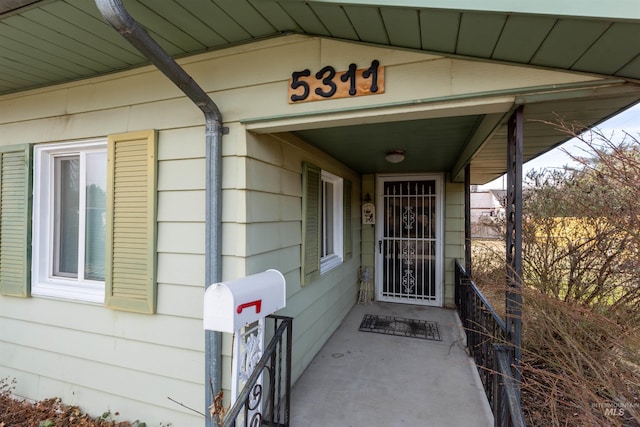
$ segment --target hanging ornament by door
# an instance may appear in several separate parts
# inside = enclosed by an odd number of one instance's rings
[[[362,218],[363,224],[375,224],[375,207],[373,203],[367,202],[369,203],[364,203],[362,206]]]

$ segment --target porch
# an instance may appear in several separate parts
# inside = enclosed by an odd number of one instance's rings
[[[322,426],[493,426],[493,417],[474,362],[465,349],[465,335],[456,311],[422,306],[375,302],[371,304],[355,306],[292,388],[290,425],[298,427]],[[358,331],[365,314],[423,320],[436,323],[441,341]]]

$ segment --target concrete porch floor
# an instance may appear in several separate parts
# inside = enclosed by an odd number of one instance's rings
[[[465,352],[463,331],[456,313],[452,310],[412,305],[375,302],[367,305],[356,305],[292,388],[291,411],[291,427],[381,427],[412,426],[481,427],[493,425],[493,418],[473,360]],[[410,318],[437,322],[442,341],[437,341],[357,331],[365,314]]]

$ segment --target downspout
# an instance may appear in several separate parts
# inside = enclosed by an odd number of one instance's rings
[[[222,182],[221,167],[222,117],[220,111],[214,102],[206,93],[175,61],[133,18],[127,11],[120,0],[96,0],[96,4],[102,15],[109,24],[173,82],[204,113],[206,138],[206,234],[205,287],[221,281],[221,250],[222,246],[221,231],[221,194]],[[206,427],[213,426],[208,407],[213,401],[214,394],[221,390],[221,336],[220,332],[205,331],[205,401]]]

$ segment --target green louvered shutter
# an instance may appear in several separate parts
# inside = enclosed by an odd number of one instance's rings
[[[303,209],[302,226],[302,276],[301,280],[303,285],[307,284],[320,276],[321,226],[321,216],[320,212],[321,204],[321,169],[309,163],[303,163],[302,176],[303,191],[302,198]]]
[[[344,260],[346,261],[352,257],[352,224],[351,199],[352,185],[351,181],[345,179],[343,183],[343,223],[344,233],[343,237],[344,253]]]
[[[107,223],[106,306],[110,308],[143,313],[154,313],[156,308],[156,190],[157,174],[156,151],[156,131],[140,131],[109,136],[108,141]]]
[[[31,227],[31,193],[32,184],[31,163],[31,147],[27,145],[0,147],[0,293],[4,295],[23,297],[28,297],[30,293]]]

